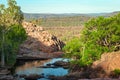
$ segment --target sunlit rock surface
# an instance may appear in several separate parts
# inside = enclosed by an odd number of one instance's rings
[[[105,53],[101,55],[101,59],[96,61],[93,63],[93,67],[100,67],[105,71],[108,73],[110,73],[110,72],[115,70],[116,69],[120,69],[120,51],[117,52]]]
[[[24,23],[22,24],[25,29],[28,36],[26,41],[22,44],[21,45],[19,50],[19,54],[26,55],[27,53],[27,55],[29,54],[30,56],[34,54],[40,54],[38,53],[44,54],[43,57],[44,55],[47,56],[49,55],[47,54],[46,55],[44,53],[53,53],[61,50],[64,45],[64,43],[58,39],[57,38],[57,37],[51,34],[46,31],[43,31],[45,30],[41,27],[31,23],[26,22],[22,22]],[[38,57],[38,55],[33,55],[36,56]]]

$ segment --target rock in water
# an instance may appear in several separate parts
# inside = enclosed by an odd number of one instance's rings
[[[101,67],[106,73],[110,73],[110,72],[115,70],[116,69],[120,69],[120,51],[117,52],[105,53],[101,55],[101,59],[94,62],[93,65],[94,68]]]
[[[23,22],[23,26],[25,29],[27,33],[28,37],[27,39],[20,47],[19,53],[21,54],[28,53],[41,52],[50,53],[55,52],[61,50],[64,45],[64,43],[58,39],[57,38],[57,37],[51,34],[46,31],[43,31],[45,30],[41,27],[31,23],[25,22]]]

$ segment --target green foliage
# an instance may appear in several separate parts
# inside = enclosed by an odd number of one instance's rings
[[[24,28],[20,25],[11,25],[13,26],[9,26],[13,28],[9,31],[10,32],[6,34],[8,39],[9,39],[13,42],[19,44],[23,42],[24,40],[25,38],[26,40],[26,33]]]
[[[15,63],[16,60],[16,55],[17,55],[18,47],[19,47],[19,45],[26,39],[27,36],[26,36],[26,33],[23,27],[19,25],[12,25],[12,26],[10,26],[11,28],[9,31],[6,32],[6,34],[4,35],[4,43],[3,44],[4,45],[3,48],[4,48],[4,53],[5,53],[5,62],[7,63],[7,65],[13,65]],[[0,54],[2,52],[2,50],[0,50]],[[2,45],[2,43],[0,42],[0,45]],[[0,39],[0,41],[2,41],[2,39]],[[1,29],[0,32],[3,30]],[[0,35],[1,37],[2,35]],[[1,48],[2,46],[0,46]]]
[[[8,65],[13,65],[15,63],[16,55],[19,45],[26,39],[26,35],[25,31],[21,25],[23,19],[23,15],[21,11],[19,5],[18,7],[15,0],[8,0],[8,5],[7,9],[3,4],[0,4],[0,46],[1,66],[5,66],[5,62],[7,62]]]
[[[10,26],[13,28],[6,34],[6,43],[4,44],[6,44],[5,48],[6,48],[5,52],[6,54],[6,61],[8,65],[10,65],[14,63],[15,63],[16,59],[16,55],[20,44],[26,39],[26,33],[23,27],[19,25],[14,25]]]
[[[67,45],[62,49],[66,52],[66,56],[69,56],[70,58],[74,58],[74,56],[78,58],[76,60],[76,58],[74,59],[77,64],[84,65],[89,65],[94,61],[100,58],[101,54],[105,52],[117,51],[120,50],[120,14],[119,14],[117,15],[116,15],[112,17],[107,18],[101,17],[96,18],[96,19],[94,18],[87,22],[85,25],[84,29],[81,34],[80,39],[75,39],[74,41],[74,39],[67,43]],[[79,51],[76,51],[77,50]]]
[[[113,71],[115,75],[120,75],[120,69],[116,69]]]
[[[12,25],[17,24],[21,24],[22,20],[23,20],[23,16],[22,11],[21,11],[19,6],[17,4],[15,0],[8,0],[8,6],[9,7],[5,8],[4,4],[0,4],[0,23],[2,26],[6,26],[7,28]]]
[[[67,43],[69,45],[67,45],[63,48],[63,52],[64,50],[67,54],[66,57],[71,58],[72,57],[76,58],[80,56],[79,54],[80,50],[81,46],[82,47],[80,42],[78,38],[74,38]]]

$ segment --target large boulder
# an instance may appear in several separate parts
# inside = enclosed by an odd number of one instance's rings
[[[38,52],[52,53],[58,51],[60,51],[64,45],[64,43],[58,39],[57,38],[57,37],[51,34],[46,31],[43,31],[45,30],[41,27],[31,23],[25,22],[23,22],[23,26],[25,29],[27,33],[28,37],[26,41],[22,44],[21,44],[19,52],[20,54],[35,53],[35,52],[40,53]]]
[[[105,53],[101,55],[101,59],[94,62],[93,64],[93,68],[101,67],[106,73],[110,73],[110,72],[115,70],[116,69],[120,69],[120,51],[117,52]]]

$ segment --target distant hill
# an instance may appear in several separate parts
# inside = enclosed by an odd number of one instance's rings
[[[120,13],[120,11],[114,11],[116,12],[109,13],[108,16],[112,16],[117,14]]]
[[[26,21],[29,21],[35,24],[45,27],[66,27],[77,26],[81,26],[85,24],[83,23],[85,23],[90,19],[94,17],[103,16],[107,17],[112,16],[120,12],[118,10],[117,12],[107,13],[96,13],[82,14],[77,14],[73,13],[69,14],[38,14],[34,13],[36,14],[30,13],[24,13],[24,17]]]
[[[80,16],[87,16],[89,15],[81,14],[77,14],[73,13],[65,14],[67,13],[63,14],[46,14],[48,13],[43,14],[39,13],[41,14],[37,13],[24,13],[25,20],[26,19],[33,19],[31,18],[36,19],[41,18],[45,18],[58,17],[67,17]]]
[[[45,18],[58,17],[67,17],[80,16],[84,16],[88,17],[86,16],[91,17],[104,16],[106,17],[114,15],[120,12],[120,11],[115,11],[117,12],[105,13],[89,13],[85,14],[73,13],[57,14],[53,14],[45,13],[46,14],[38,13],[24,13],[24,18],[27,19],[34,19]]]

